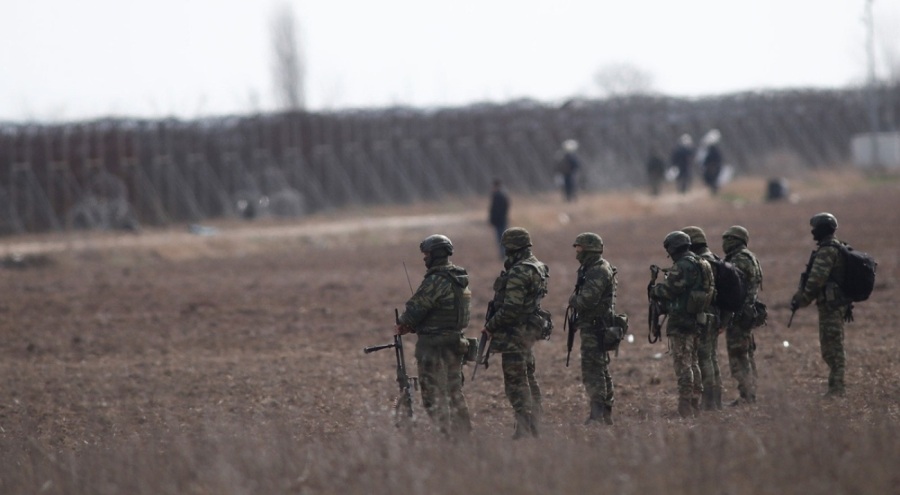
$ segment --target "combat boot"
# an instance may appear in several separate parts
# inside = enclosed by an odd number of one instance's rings
[[[678,413],[681,418],[686,418],[694,416],[694,410],[691,404],[691,399],[679,399],[678,406]]]
[[[705,411],[710,411],[716,409],[715,400],[715,389],[711,387],[704,389],[701,399],[701,409]]]
[[[598,422],[604,419],[604,413],[605,413],[603,404],[597,401],[590,401],[590,412],[589,416],[585,421],[584,425],[589,425],[593,422],[598,421]]]
[[[514,433],[512,439],[516,440],[527,437],[532,435],[531,426],[530,424],[531,422],[528,416],[525,414],[516,413],[516,417]]]
[[[603,408],[603,420],[606,425],[613,425],[614,423],[612,417],[612,406],[610,405],[605,405]]]
[[[699,415],[700,411],[700,398],[696,397],[694,397],[690,399],[690,401],[691,407],[693,411],[693,415]]]
[[[536,415],[532,414],[529,419],[529,423],[528,424],[531,435],[535,438],[539,438],[540,420],[540,415]]]

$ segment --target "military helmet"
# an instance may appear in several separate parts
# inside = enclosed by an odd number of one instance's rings
[[[513,227],[504,231],[501,237],[501,245],[508,250],[516,250],[532,246],[530,235],[526,229],[519,227]]]
[[[666,235],[663,245],[668,253],[673,253],[681,247],[690,245],[691,243],[690,237],[685,233],[681,231],[673,231]]]
[[[829,227],[833,230],[837,230],[838,224],[837,219],[831,214],[826,212],[822,212],[815,215],[810,219],[810,226],[814,228]]]
[[[420,251],[424,253],[432,251],[436,249],[445,249],[448,256],[453,254],[453,247],[450,239],[444,235],[434,234],[436,235],[431,235],[424,239],[420,244]]]
[[[707,240],[704,232],[701,227],[693,226],[689,226],[680,230],[689,236],[692,245],[707,244]]]
[[[574,241],[573,246],[582,246],[584,252],[594,252],[603,253],[603,242],[601,237],[594,233],[586,232],[578,235]]]
[[[749,232],[745,228],[741,226],[736,225],[726,229],[722,236],[724,238],[728,237],[732,237],[741,240],[745,245],[749,244]]]

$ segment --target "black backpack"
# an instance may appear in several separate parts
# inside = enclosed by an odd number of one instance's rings
[[[867,253],[856,250],[847,244],[841,243],[834,243],[842,254],[845,264],[844,280],[837,282],[845,296],[853,302],[867,301],[873,290],[874,286],[877,263],[873,257]]]
[[[734,312],[739,312],[743,307],[744,301],[746,297],[746,290],[743,273],[733,263],[717,258],[711,260],[707,258],[713,269],[715,280],[716,295],[713,303],[717,307],[725,311]]]

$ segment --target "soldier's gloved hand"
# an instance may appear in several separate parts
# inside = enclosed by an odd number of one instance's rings
[[[411,332],[413,330],[410,326],[402,324],[397,324],[395,329],[396,333],[396,335],[405,335]]]
[[[482,329],[482,333],[487,335],[490,338],[492,336],[490,331],[485,327]]]
[[[800,305],[796,298],[792,298],[790,304],[790,308],[792,312],[798,310],[800,307]]]

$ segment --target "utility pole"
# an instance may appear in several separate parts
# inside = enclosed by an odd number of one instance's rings
[[[876,72],[874,22],[873,6],[874,0],[866,0],[866,10],[864,20],[866,26],[867,36],[866,48],[868,61],[867,96],[869,111],[872,163],[872,167],[876,168],[881,166],[881,160],[878,143],[878,134],[880,130],[878,112],[878,101]]]

